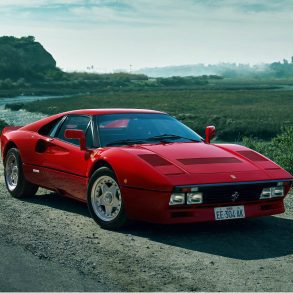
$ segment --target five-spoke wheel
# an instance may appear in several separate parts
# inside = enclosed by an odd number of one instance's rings
[[[91,203],[95,212],[102,220],[106,221],[110,221],[116,218],[120,211],[122,202],[121,199],[121,193],[118,185],[112,177],[108,176],[100,176],[95,182],[92,188],[91,193]]]
[[[16,157],[14,153],[10,153],[7,158],[5,166],[5,177],[9,191],[13,191],[16,187],[18,182],[18,177],[19,171]]]
[[[94,219],[101,227],[109,229],[116,229],[120,227],[125,224],[126,220],[121,192],[113,171],[107,167],[103,167],[95,171],[90,180],[88,188],[88,206],[91,214]]]
[[[21,157],[17,148],[12,148],[7,151],[5,156],[4,165],[4,176],[6,185],[9,192],[12,196],[17,198],[33,196],[38,191],[38,186],[31,183],[26,180],[23,173]]]

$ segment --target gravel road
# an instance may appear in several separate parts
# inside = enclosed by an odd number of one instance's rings
[[[136,223],[119,232],[106,231],[99,228],[90,217],[86,205],[74,201],[43,190],[31,199],[19,200],[11,198],[6,190],[1,173],[0,192],[0,291],[12,291],[52,291],[184,291],[293,291],[293,194],[286,199],[287,212],[281,216],[227,222],[173,226],[163,226],[140,223]],[[2,166],[0,172],[4,173]]]

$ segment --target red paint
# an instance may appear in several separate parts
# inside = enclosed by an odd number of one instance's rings
[[[80,144],[80,148],[82,151],[86,150],[86,141],[84,132],[81,130],[72,130],[66,129],[65,132],[65,137],[71,139],[79,139]]]
[[[216,130],[215,126],[207,126],[205,130],[206,138],[205,137],[205,142],[209,144],[211,140],[211,138],[215,136],[216,132]]]
[[[81,142],[81,147],[53,138],[37,133],[43,126],[67,114],[97,115],[117,113],[162,113],[149,110],[108,109],[98,110],[80,110],[63,113],[52,116],[22,127],[7,127],[3,130],[1,138],[1,150],[3,159],[8,148],[13,143],[19,149],[23,165],[24,174],[27,180],[46,188],[60,192],[66,196],[70,196],[82,201],[86,201],[87,185],[91,175],[95,170],[97,161],[104,161],[113,168],[120,186],[128,218],[163,223],[179,223],[209,221],[214,221],[214,207],[237,205],[244,205],[246,217],[252,217],[276,214],[284,211],[283,198],[267,200],[259,200],[255,202],[231,202],[223,204],[215,204],[179,207],[169,205],[170,195],[175,186],[248,182],[282,180],[288,181],[285,188],[288,193],[293,176],[267,158],[243,146],[228,144],[209,144],[210,138],[214,135],[215,129],[211,127],[207,128],[207,137],[206,142],[186,142],[154,144],[146,144],[127,146],[116,146],[87,150],[85,146],[84,134],[77,130],[67,130],[65,136],[72,138],[78,138]],[[125,120],[111,127],[126,127]],[[32,169],[39,169],[40,173],[34,173]]]

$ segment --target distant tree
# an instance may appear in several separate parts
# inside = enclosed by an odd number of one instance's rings
[[[283,59],[283,64],[288,65],[289,63],[287,59]]]
[[[274,76],[280,78],[289,77],[293,77],[293,63],[289,63],[285,58],[283,61],[283,63],[279,62],[275,62],[270,65],[270,68]]]
[[[35,41],[35,37],[33,36],[28,36],[24,37],[22,37],[21,36],[20,41],[22,41],[30,43],[34,43]]]

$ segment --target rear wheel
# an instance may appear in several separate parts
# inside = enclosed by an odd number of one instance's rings
[[[126,222],[126,218],[121,192],[117,181],[114,173],[109,167],[103,167],[95,171],[90,180],[88,188],[88,206],[90,213],[93,218],[102,228],[109,229],[117,229],[123,226]]]
[[[6,186],[9,192],[13,197],[20,198],[29,197],[35,195],[38,189],[38,186],[31,183],[26,180],[24,176],[22,167],[22,163],[19,152],[18,148],[12,148],[7,151],[4,163],[4,174]]]

